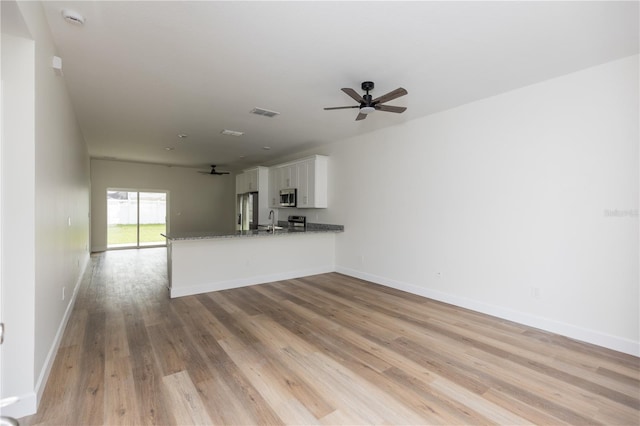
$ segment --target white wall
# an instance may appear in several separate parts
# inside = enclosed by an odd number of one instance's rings
[[[235,178],[231,175],[215,176],[197,173],[196,169],[192,168],[146,164],[98,159],[91,159],[91,251],[106,251],[107,231],[107,209],[106,192],[108,188],[169,191],[169,232],[212,231],[227,231],[234,230],[235,200]]]
[[[345,225],[345,233],[337,236],[336,265],[343,272],[640,356],[638,201],[639,186],[638,59],[636,55],[513,91],[394,127],[339,142],[311,152],[330,155],[330,209],[299,211],[315,221]]]
[[[7,310],[4,319],[7,324],[7,339],[2,347],[2,397],[21,396],[21,402],[5,409],[2,413],[18,417],[35,412],[37,400],[42,393],[73,303],[73,296],[88,260],[89,220],[89,169],[88,154],[69,99],[64,78],[56,75],[51,66],[52,58],[56,53],[40,2],[19,2],[17,19],[24,20],[31,39],[2,36],[2,78],[21,63],[31,69],[20,70],[19,78],[4,82],[7,95],[3,107],[3,122],[8,124],[3,131],[2,190],[2,239],[3,303]],[[17,6],[15,2],[2,2],[3,10]],[[63,301],[62,294],[63,287],[67,291]]]
[[[1,43],[3,96],[2,157],[2,298],[1,315],[6,327],[5,341],[0,348],[2,362],[0,366],[0,398],[19,396],[28,401],[31,411],[35,405],[34,380],[34,337],[35,305],[34,301],[35,281],[35,251],[34,208],[35,192],[34,165],[34,120],[35,114],[33,78],[34,74],[34,41],[3,33]]]

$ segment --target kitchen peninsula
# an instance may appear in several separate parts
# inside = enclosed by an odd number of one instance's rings
[[[343,232],[343,225],[308,224],[304,230],[285,228],[274,231],[254,230],[225,233],[201,233],[163,234],[167,239],[167,258],[169,290],[171,298],[288,279],[334,271],[335,257],[335,239],[337,233]]]

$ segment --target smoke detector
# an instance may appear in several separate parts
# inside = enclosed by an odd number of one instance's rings
[[[79,13],[73,10],[67,9],[65,9],[61,11],[61,13],[66,22],[68,22],[75,25],[81,26],[84,24],[85,18]]]

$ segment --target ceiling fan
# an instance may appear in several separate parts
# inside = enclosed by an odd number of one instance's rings
[[[341,90],[360,104],[355,106],[332,107],[324,108],[324,110],[346,109],[353,108],[359,108],[359,113],[356,118],[356,121],[365,119],[368,114],[376,110],[388,112],[401,113],[405,111],[406,107],[391,106],[387,105],[381,105],[384,103],[405,95],[408,93],[404,88],[399,88],[377,98],[373,99],[369,93],[374,87],[374,83],[370,81],[366,81],[361,84],[362,90],[366,91],[366,94],[361,96],[354,89],[348,88],[342,88]]]
[[[202,171],[198,171],[198,173],[210,175],[226,175],[231,173],[228,171],[216,171],[216,165],[211,165],[211,171],[209,172]]]

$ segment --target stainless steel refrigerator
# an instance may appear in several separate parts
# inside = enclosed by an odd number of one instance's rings
[[[258,229],[258,192],[250,192],[242,194],[237,194],[237,200],[236,213],[237,217],[236,222],[236,230],[247,230]]]

